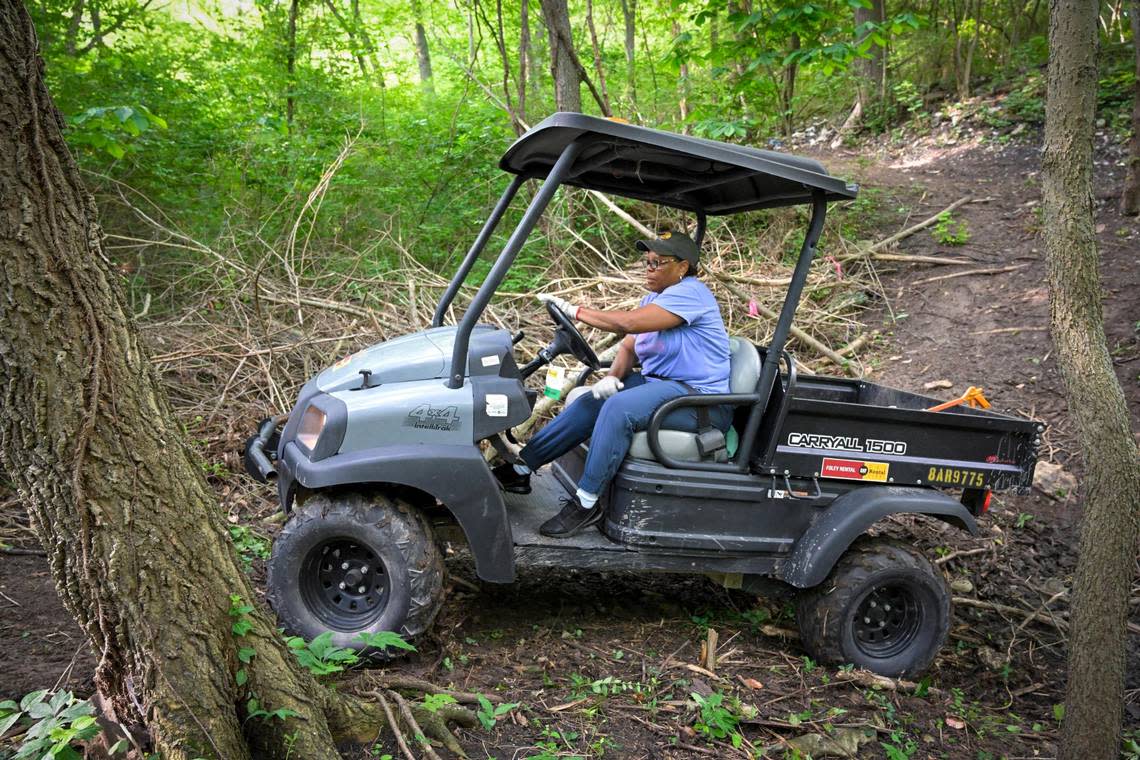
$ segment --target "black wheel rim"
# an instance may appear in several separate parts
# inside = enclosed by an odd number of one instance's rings
[[[305,602],[313,614],[331,630],[350,632],[364,629],[381,617],[390,596],[390,578],[378,554],[356,540],[344,538],[334,538],[321,543],[309,551],[301,567],[300,589]]]
[[[855,614],[853,630],[855,643],[863,653],[871,657],[882,659],[894,656],[904,651],[916,639],[922,620],[922,609],[918,599],[909,587],[898,584],[890,584],[877,587],[862,600]]]

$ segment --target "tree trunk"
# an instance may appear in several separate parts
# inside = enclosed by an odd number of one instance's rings
[[[526,92],[528,76],[528,70],[531,63],[532,52],[529,19],[529,0],[523,0],[520,4],[520,29],[517,86],[518,115],[521,120],[527,122],[526,105]]]
[[[573,42],[567,5],[567,0],[541,0],[541,7],[548,34],[551,61],[550,67],[555,87],[556,110],[581,112],[580,75],[571,46]]]
[[[592,0],[587,0],[586,9],[586,17],[588,29],[590,34],[594,66],[598,79],[598,84],[603,106],[603,112],[607,114],[611,112],[602,59],[594,22]]]
[[[682,131],[687,134],[688,128],[686,123],[689,113],[687,102],[689,69],[687,63],[680,63],[679,70],[678,93],[677,92],[678,101],[679,119],[682,126]],[[679,22],[674,19],[672,23],[672,33],[675,40],[681,33],[681,28]]]
[[[290,128],[293,124],[295,108],[295,73],[296,51],[296,31],[299,8],[299,0],[291,0],[288,16],[287,33],[286,68],[287,72],[286,117],[286,123]]]
[[[239,760],[250,756],[250,747],[275,757],[336,757],[331,724],[345,729],[346,710],[361,707],[319,686],[287,654],[272,618],[256,609],[247,615],[252,628],[240,639],[232,633],[231,594],[247,601],[255,598],[224,529],[224,521],[160,385],[105,256],[94,207],[61,134],[62,120],[45,88],[34,28],[21,0],[0,0],[0,185],[7,189],[0,206],[0,399],[0,464],[15,484],[49,560],[52,574],[65,605],[81,626],[99,659],[94,682],[121,721],[144,720],[163,758],[214,757]],[[286,720],[249,718],[242,710],[253,694],[268,710],[289,709],[297,715]],[[246,686],[237,686],[238,646],[253,648]]]
[[[885,85],[884,51],[882,46],[872,43],[866,53],[867,57],[856,58],[855,66],[858,77],[858,96],[861,112],[870,113],[870,105],[877,100]],[[871,0],[871,7],[856,6],[854,10],[854,19],[857,30],[867,24],[882,24],[885,19],[884,0]],[[869,35],[867,31],[862,30],[857,33],[857,45],[861,45]]]
[[[783,128],[785,136],[790,137],[793,130],[793,104],[797,71],[797,63],[793,59],[785,68],[783,80],[782,99],[783,106],[782,113]],[[792,34],[790,41],[789,52],[793,53],[799,50],[801,43],[799,34]]]
[[[420,0],[412,0],[411,7],[414,18],[414,42],[418,66],[420,84],[427,95],[434,95],[433,75],[427,37],[423,22],[422,7]]]
[[[636,0],[621,0],[621,5],[624,23],[624,44],[626,63],[626,77],[625,96],[632,110],[636,101],[636,71],[635,67],[636,19]]]
[[[1126,175],[1121,202],[1121,212],[1128,215],[1140,215],[1140,0],[1132,0],[1130,18],[1134,49],[1135,63],[1135,78],[1133,90],[1132,135],[1129,143]]]
[[[1073,592],[1068,658],[1069,668],[1060,759],[1117,757],[1122,716],[1128,600],[1140,534],[1140,472],[1126,404],[1105,342],[1091,187],[1093,125],[1097,79],[1097,17],[1095,0],[1052,0],[1050,14],[1050,55],[1042,181],[1044,214],[1052,221],[1044,230],[1051,300],[1051,329],[1085,469],[1085,498]]]

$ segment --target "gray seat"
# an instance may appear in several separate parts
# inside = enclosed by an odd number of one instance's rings
[[[730,393],[752,393],[758,381],[761,367],[760,357],[753,345],[745,338],[733,336],[729,338],[730,358]],[[697,445],[697,435],[692,432],[662,428],[658,438],[667,456],[683,461],[702,461]],[[648,443],[647,433],[643,431],[634,434],[628,456],[640,459],[655,460]],[[735,451],[736,433],[731,428],[726,436],[727,448],[718,452],[721,459]],[[589,388],[581,387],[572,390],[567,397],[567,404],[571,403],[583,393],[589,392]]]

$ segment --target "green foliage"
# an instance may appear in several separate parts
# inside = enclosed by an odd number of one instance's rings
[[[9,701],[0,702],[0,737],[18,723],[25,731],[22,742],[11,760],[79,760],[82,756],[73,745],[94,738],[101,730],[94,717],[94,708],[88,700],[79,700],[70,692],[50,692],[45,689],[26,694],[19,702]]]
[[[277,720],[284,721],[291,717],[296,717],[300,715],[299,713],[290,709],[280,708],[273,710],[268,710],[263,707],[257,698],[250,698],[246,704],[246,711],[247,719],[272,720]]]
[[[484,728],[489,731],[493,729],[499,719],[513,710],[518,707],[520,703],[506,703],[498,705],[493,705],[487,697],[481,694],[478,697],[479,708],[476,712],[476,717]]]
[[[709,739],[729,739],[734,747],[741,747],[743,738],[737,730],[740,720],[736,711],[730,709],[726,702],[726,696],[719,692],[704,696],[694,692],[690,695],[696,703],[699,711],[699,715],[693,726],[693,730]],[[737,701],[731,700],[730,704]]]
[[[139,149],[135,139],[152,128],[167,129],[167,122],[141,104],[133,106],[97,107],[88,108],[68,119],[68,140],[73,145],[86,146],[94,150],[105,153],[115,159],[122,159],[128,151],[135,151]]]
[[[390,631],[382,631],[373,633],[365,632],[357,634],[357,640],[361,641],[366,647],[384,650],[391,648],[399,649],[416,652],[416,648],[405,640],[400,634]]]
[[[265,560],[269,559],[271,547],[271,543],[269,539],[255,532],[246,526],[242,525],[229,525],[228,530],[231,539],[240,557],[244,572],[249,572],[254,558]]]
[[[951,212],[945,211],[939,214],[931,233],[932,237],[939,243],[945,245],[963,245],[971,238],[967,223],[963,220],[955,220]]]
[[[423,699],[423,705],[429,712],[436,713],[444,706],[452,704],[456,704],[457,700],[449,694],[426,694]]]
[[[307,643],[302,637],[290,636],[285,637],[286,645],[296,658],[299,664],[308,670],[316,677],[341,672],[346,668],[359,662],[359,656],[351,649],[337,646],[332,643],[333,632],[326,631]]]

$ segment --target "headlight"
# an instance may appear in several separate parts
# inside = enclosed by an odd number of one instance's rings
[[[296,438],[304,446],[311,452],[315,450],[318,441],[324,429],[327,417],[324,411],[310,404],[302,418]]]

